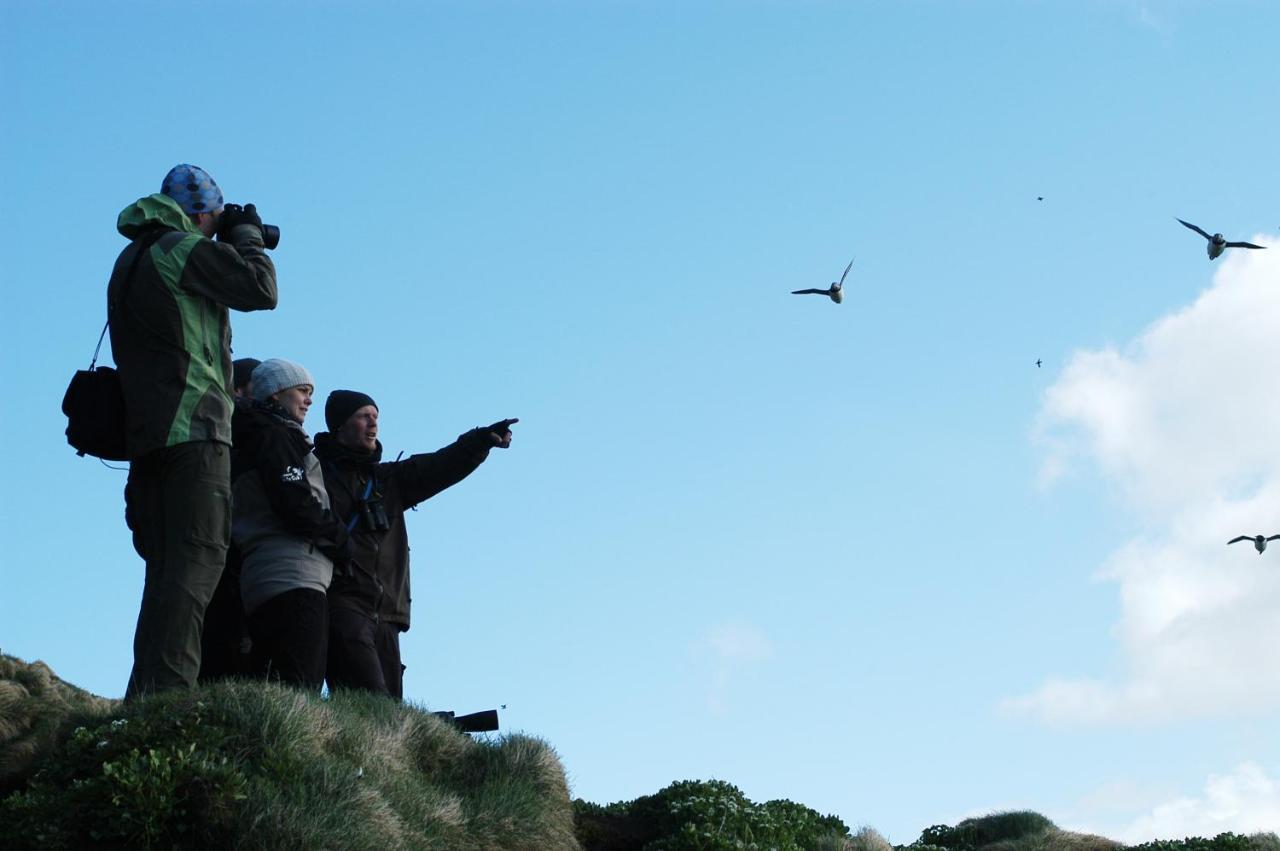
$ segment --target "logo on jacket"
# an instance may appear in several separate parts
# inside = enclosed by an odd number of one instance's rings
[[[286,468],[281,477],[281,482],[299,482],[303,480],[305,476],[305,472],[302,468],[290,466]]]

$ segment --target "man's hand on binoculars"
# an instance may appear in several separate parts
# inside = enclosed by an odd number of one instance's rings
[[[242,206],[235,204],[226,204],[223,209],[223,213],[219,228],[228,235],[234,227],[244,224],[252,224],[262,231],[262,221],[253,203]]]

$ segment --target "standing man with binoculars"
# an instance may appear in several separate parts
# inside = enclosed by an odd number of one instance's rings
[[[486,459],[491,448],[509,448],[512,437],[510,427],[519,420],[509,419],[465,432],[453,443],[433,453],[416,454],[403,461],[382,463],[382,444],[377,440],[379,409],[372,398],[358,391],[336,390],[326,400],[325,417],[329,431],[315,435],[315,454],[320,460],[332,509],[348,526],[355,552],[345,571],[336,571],[329,592],[329,637],[327,678],[330,689],[354,688],[388,695],[398,700],[403,698],[403,668],[400,652],[400,634],[410,627],[409,551],[404,512],[467,477]]]
[[[159,192],[127,206],[118,217],[117,230],[131,242],[116,261],[108,289],[109,319],[113,353],[125,401],[129,475],[125,491],[126,517],[136,551],[147,562],[143,595],[134,641],[134,663],[125,694],[126,700],[156,691],[193,686],[200,668],[202,616],[223,571],[230,531],[231,365],[229,311],[274,310],[278,297],[274,264],[264,251],[278,242],[279,230],[263,224],[253,205],[226,205],[214,179],[196,165],[180,164],[169,171]]]

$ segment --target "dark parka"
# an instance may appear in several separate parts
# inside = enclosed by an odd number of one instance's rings
[[[329,593],[330,608],[353,609],[376,621],[397,624],[403,632],[410,628],[410,595],[409,551],[404,512],[465,478],[486,459],[492,445],[487,428],[476,428],[461,435],[457,441],[433,453],[418,454],[397,462],[381,463],[382,445],[369,453],[348,449],[327,432],[316,434],[315,451],[320,460],[333,511],[352,529],[353,554],[347,569],[336,571]],[[360,504],[373,478],[373,493],[380,493],[390,528],[378,533],[364,529],[359,517]]]
[[[228,308],[245,311],[275,308],[277,301],[276,274],[257,227],[245,224],[232,229],[230,244],[207,239],[172,199],[157,193],[127,206],[118,217],[117,230],[132,242],[117,259],[108,289],[112,351],[122,385],[127,415],[127,450],[131,459],[159,449],[192,441],[231,443],[231,337]],[[121,287],[137,251],[148,245],[127,288]]]
[[[250,612],[272,596],[296,588],[309,588],[325,592],[335,568],[341,569],[350,549],[346,527],[331,510],[319,464],[303,427],[270,402],[237,403],[233,420],[235,442],[232,450],[233,540],[242,557],[241,587],[245,606]]]

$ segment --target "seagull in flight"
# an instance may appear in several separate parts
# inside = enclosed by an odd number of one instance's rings
[[[1221,233],[1209,234],[1199,227],[1178,218],[1180,223],[1204,237],[1208,242],[1207,251],[1210,262],[1223,253],[1227,247],[1240,247],[1252,249],[1263,249],[1267,247],[1241,241],[1227,241]]]
[[[854,261],[852,258],[838,282],[832,282],[828,289],[809,288],[795,291],[791,294],[816,294],[825,295],[831,298],[834,303],[839,304],[843,302],[843,294],[842,290],[845,279]]]
[[[1260,555],[1264,552],[1269,541],[1280,539],[1280,535],[1265,536],[1261,535],[1251,536],[1243,535],[1235,538],[1228,542],[1228,545],[1243,541],[1252,541],[1256,550]]]

